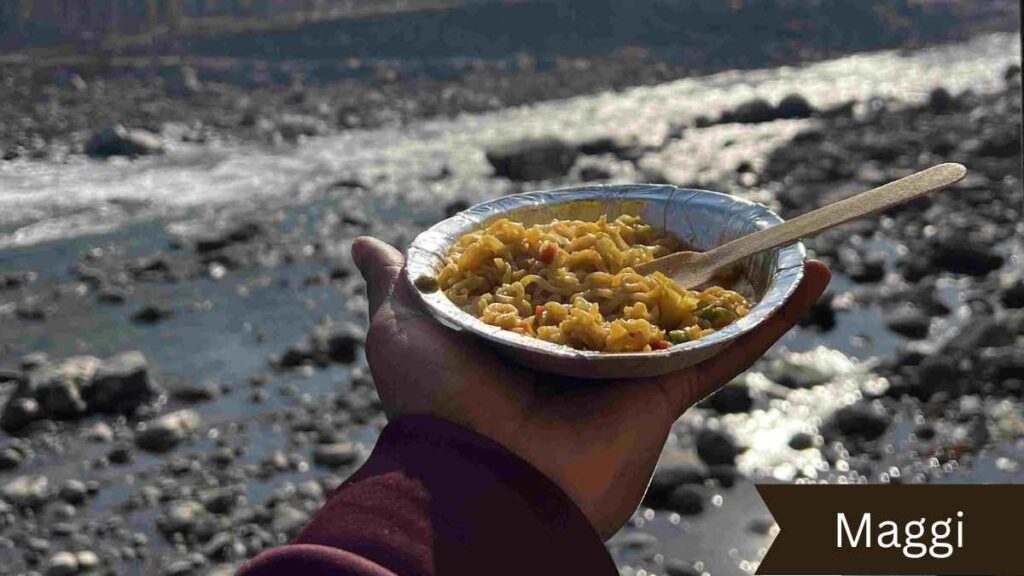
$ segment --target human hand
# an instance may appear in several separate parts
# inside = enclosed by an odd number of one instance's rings
[[[440,325],[421,308],[413,287],[401,277],[405,263],[401,252],[378,240],[362,236],[352,246],[352,257],[367,283],[370,324],[366,345],[368,363],[388,418],[416,414],[440,417],[489,437],[533,465],[562,488],[587,517],[603,539],[611,536],[627,521],[641,501],[673,423],[687,409],[747,369],[815,303],[829,282],[830,272],[822,262],[808,260],[800,287],[775,316],[731,345],[724,353],[693,367],[659,377],[618,381],[586,381],[535,372],[504,362],[483,344]]]

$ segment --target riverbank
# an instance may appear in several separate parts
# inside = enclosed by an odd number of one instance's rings
[[[347,257],[347,244],[358,234],[374,234],[401,246],[426,225],[467,203],[524,189],[649,180],[700,185],[758,199],[788,215],[941,160],[964,162],[972,176],[944,194],[809,242],[808,247],[836,270],[828,299],[753,370],[680,420],[667,446],[647,502],[608,546],[624,574],[742,574],[751,572],[777,530],[753,494],[752,482],[1024,482],[1021,366],[1016,354],[1023,328],[1019,47],[1015,39],[996,38],[907,54],[865,54],[795,69],[738,72],[485,114],[314,138],[288,148],[174,145],[163,158],[98,163],[79,159],[55,167],[18,159],[1,168],[4,249],[0,250],[0,321],[0,374],[0,573],[105,573],[226,574],[247,557],[286,540],[365,457],[384,421],[359,347],[366,306],[360,281]],[[494,145],[556,135],[575,150],[571,167],[534,154],[529,162],[541,182],[496,176],[484,153]],[[802,94],[802,107],[780,105],[789,93]]]

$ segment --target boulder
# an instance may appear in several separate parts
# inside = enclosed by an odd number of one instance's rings
[[[753,400],[746,384],[739,381],[734,381],[721,388],[708,399],[705,404],[710,408],[721,414],[737,413],[741,413],[749,411],[753,405]]]
[[[839,440],[845,437],[850,437],[865,440],[874,440],[885,433],[892,421],[892,416],[879,407],[861,402],[839,409],[826,421],[823,427],[823,431],[829,440]]]
[[[85,390],[84,397],[91,410],[110,413],[123,413],[132,412],[142,404],[158,396],[161,389],[150,379],[147,359],[140,351],[127,351],[115,355],[107,359],[98,367],[91,382]]]
[[[534,181],[558,178],[566,175],[574,164],[579,152],[576,147],[554,137],[530,138],[496,145],[487,150],[486,157],[494,169],[494,175],[517,181]]]
[[[165,452],[174,448],[191,434],[197,431],[201,422],[200,416],[196,411],[188,409],[169,413],[144,423],[140,425],[135,437],[135,442],[141,449],[153,452]]]
[[[728,123],[742,123],[746,124],[768,122],[776,119],[776,110],[768,101],[762,98],[755,98],[739,105],[734,109],[723,114],[719,122]]]
[[[135,129],[129,129],[119,124],[113,124],[94,134],[86,145],[86,154],[96,157],[126,156],[133,157],[163,153],[164,149],[162,141],[155,135],[147,131]]]
[[[794,93],[786,96],[781,100],[775,110],[775,117],[781,119],[787,119],[808,118],[814,115],[815,111],[806,98],[799,94]]]
[[[310,336],[311,344],[317,355],[320,355],[333,362],[350,363],[355,361],[359,346],[365,343],[365,329],[350,322],[336,322],[317,327]]]
[[[25,476],[17,477],[4,485],[0,490],[0,496],[7,502],[15,506],[29,508],[39,507],[50,499],[49,480],[44,476]]]
[[[742,452],[731,435],[723,431],[702,429],[696,439],[696,446],[698,455],[702,461],[711,466],[722,464],[734,464],[737,456]]]
[[[918,308],[910,304],[906,304],[889,311],[885,315],[885,324],[892,331],[911,339],[918,339],[925,338],[928,334],[930,326],[930,317]]]

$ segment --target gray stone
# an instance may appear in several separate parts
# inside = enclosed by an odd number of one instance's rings
[[[329,444],[318,444],[314,446],[313,453],[313,461],[318,464],[331,468],[344,466],[354,463],[358,458],[358,453],[353,445],[348,442],[337,442]]]
[[[137,445],[144,450],[155,452],[163,452],[173,449],[189,435],[198,430],[201,422],[200,414],[193,410],[187,409],[166,414],[142,424],[137,433],[135,439]]]
[[[924,338],[928,335],[930,324],[930,317],[914,305],[906,304],[887,312],[885,316],[885,322],[887,327],[891,330],[896,333],[912,339],[919,339]]]
[[[734,464],[736,456],[742,452],[730,434],[722,431],[703,429],[698,435],[696,441],[696,448],[701,460],[709,465],[728,464]]]
[[[163,144],[157,136],[147,131],[135,129],[129,129],[119,124],[113,124],[94,134],[86,145],[86,153],[94,157],[128,156],[132,157],[146,155],[161,154],[164,150]]]
[[[332,361],[336,362],[349,363],[353,362],[356,358],[358,347],[365,342],[365,329],[349,322],[339,322],[318,327],[313,332],[311,339],[314,348]]]
[[[78,573],[79,569],[79,564],[76,555],[70,552],[63,551],[57,553],[50,557],[46,564],[44,571],[45,576],[71,576]]]
[[[127,351],[114,355],[101,363],[91,383],[84,392],[85,399],[92,410],[111,413],[131,412],[159,394],[160,390],[150,378],[148,368],[148,363],[144,355],[138,351]]]
[[[561,177],[567,174],[575,162],[578,152],[576,147],[553,136],[543,138],[531,138],[504,143],[491,147],[486,153],[487,159],[494,169],[495,175],[518,181],[535,181]]]
[[[0,495],[8,502],[16,506],[30,508],[44,504],[50,498],[49,481],[45,476],[30,476],[26,475],[15,478],[0,488]]]
[[[34,398],[22,397],[12,397],[6,404],[1,417],[0,415],[0,423],[5,431],[14,432],[23,428],[30,423],[40,417],[41,413],[38,402]]]
[[[58,491],[58,495],[60,499],[71,504],[80,504],[85,501],[88,491],[85,485],[81,480],[70,479],[62,483]]]
[[[285,535],[289,539],[297,534],[305,525],[309,518],[308,514],[288,504],[279,504],[274,507],[271,525],[272,530],[276,533]]]
[[[180,500],[171,503],[164,514],[157,521],[157,525],[165,534],[182,533],[188,534],[194,531],[200,522],[206,515],[206,509],[202,504],[193,500]]]

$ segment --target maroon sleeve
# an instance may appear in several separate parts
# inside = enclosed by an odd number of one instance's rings
[[[328,575],[373,575],[529,574],[544,573],[611,575],[618,573],[599,536],[581,511],[559,487],[532,466],[488,438],[444,420],[425,416],[406,416],[386,425],[368,461],[337,490],[292,544],[262,553],[241,570],[241,576]]]

